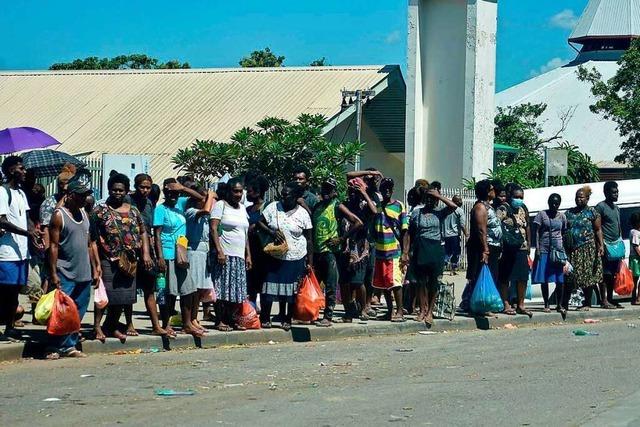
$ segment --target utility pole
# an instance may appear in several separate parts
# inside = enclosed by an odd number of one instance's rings
[[[343,101],[341,107],[346,108],[355,102],[356,104],[356,127],[357,141],[361,143],[362,121],[362,112],[364,103],[371,97],[375,96],[375,91],[367,89],[349,90],[344,89],[342,92]],[[355,162],[355,170],[360,170],[360,155],[357,155]],[[350,102],[346,102],[348,98]]]
[[[549,174],[548,153],[548,148],[544,147],[544,185],[545,187],[549,187]]]

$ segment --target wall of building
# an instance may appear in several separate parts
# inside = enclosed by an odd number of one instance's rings
[[[397,199],[404,199],[405,190],[404,179],[404,153],[389,153],[377,136],[367,123],[365,113],[365,117],[363,124],[361,137],[366,146],[360,160],[360,164],[362,169],[370,167],[374,167],[381,171],[384,175],[392,178],[396,184],[395,190]],[[327,137],[334,142],[347,141],[352,141],[356,139],[356,122],[354,117],[352,121],[349,117],[327,134]],[[351,166],[350,170],[354,170]]]

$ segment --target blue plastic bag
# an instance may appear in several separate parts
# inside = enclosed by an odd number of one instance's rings
[[[490,271],[488,266],[484,265],[477,279],[471,298],[470,303],[471,311],[475,313],[500,312],[504,310],[504,305],[501,297],[495,285]]]

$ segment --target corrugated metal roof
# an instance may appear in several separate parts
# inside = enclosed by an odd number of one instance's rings
[[[589,84],[578,80],[576,73],[578,65],[572,64],[551,71],[505,90],[496,95],[496,104],[501,107],[512,106],[527,103],[547,103],[547,109],[540,119],[544,132],[543,136],[553,136],[562,127],[560,118],[565,111],[574,111],[572,116],[563,135],[564,139],[577,146],[588,155],[601,167],[622,167],[614,161],[615,156],[620,153],[620,146],[622,139],[616,129],[615,123],[604,119],[590,111],[589,106],[594,103],[595,99],[591,93]],[[618,68],[616,61],[590,61],[583,64],[589,69],[595,67],[602,75],[604,79],[612,78]]]
[[[62,142],[60,149],[73,154],[90,152],[103,153],[152,155],[151,172],[156,179],[174,175],[171,158],[178,149],[190,145],[196,138],[227,141],[234,132],[245,126],[251,126],[268,115],[293,120],[301,113],[316,113],[331,117],[340,111],[341,89],[371,88],[387,78],[391,72],[399,73],[398,66],[354,66],[350,67],[332,67],[237,69],[82,71],[0,72],[0,128],[28,125],[42,129]]]
[[[640,35],[640,0],[590,0],[568,41],[578,42],[586,39],[607,36],[615,37],[628,36],[636,36]]]

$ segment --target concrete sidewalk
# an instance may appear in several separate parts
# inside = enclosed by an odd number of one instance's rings
[[[93,353],[152,352],[167,350],[194,348],[211,348],[228,345],[269,344],[284,342],[296,342],[323,341],[381,335],[411,334],[427,330],[424,324],[415,321],[413,316],[407,316],[407,321],[403,323],[396,323],[374,320],[363,322],[355,320],[351,323],[335,323],[332,327],[322,328],[307,324],[294,324],[289,333],[279,329],[261,330],[223,333],[213,329],[213,324],[209,322],[201,323],[211,330],[201,340],[188,335],[179,334],[175,340],[148,335],[150,324],[145,312],[141,297],[134,308],[134,322],[138,331],[141,335],[137,337],[129,337],[124,344],[113,338],[107,339],[106,343],[89,340],[82,343],[82,350],[89,354]],[[474,317],[458,314],[453,321],[437,319],[430,331],[434,332],[502,328],[508,323],[518,327],[530,327],[538,325],[563,323],[559,313],[542,313],[542,303],[529,303],[528,307],[535,312],[532,320],[523,315],[510,316],[500,315],[491,318]],[[21,329],[25,342],[13,343],[0,343],[0,362],[34,357],[43,357],[46,344],[45,327],[32,325],[30,312],[23,319],[27,324]],[[605,310],[594,308],[587,312],[570,311],[566,322],[581,323],[587,318],[599,319],[604,321],[618,319],[632,322],[640,317],[640,308],[626,304],[623,310]],[[464,275],[451,276],[447,274],[443,281],[454,282],[456,286],[456,304],[458,304],[464,285]],[[88,331],[92,329],[93,314],[91,309],[83,320],[83,330]],[[342,312],[342,306],[337,306],[336,319],[340,319]],[[381,307],[379,313],[384,314],[385,309]]]

